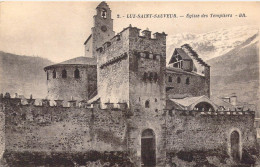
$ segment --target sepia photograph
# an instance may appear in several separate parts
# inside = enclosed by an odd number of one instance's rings
[[[0,167],[260,167],[260,131],[259,48],[260,2],[222,2],[113,1],[0,1]]]

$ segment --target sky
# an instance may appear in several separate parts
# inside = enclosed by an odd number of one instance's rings
[[[75,57],[84,56],[84,42],[91,32],[91,27],[93,27],[93,17],[96,13],[95,7],[101,2],[10,2],[0,2],[0,51],[22,55],[44,57],[56,63],[70,59]],[[255,25],[260,23],[259,18],[260,2],[107,2],[110,7],[114,21],[114,31],[117,33],[130,24],[139,28],[144,29],[148,28],[153,32],[165,32],[169,36],[180,33],[204,33],[223,28],[227,28],[244,25]],[[163,19],[155,18],[136,19],[126,18],[127,14],[175,14],[184,18],[167,18]],[[233,14],[232,18],[186,18],[187,13],[188,15],[196,14]],[[234,15],[238,15],[245,12],[246,18],[234,17]],[[118,14],[125,17],[117,18]]]

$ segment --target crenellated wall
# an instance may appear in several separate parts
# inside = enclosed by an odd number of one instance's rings
[[[147,30],[142,31],[142,36],[139,35],[139,29],[133,28],[130,31],[130,45],[129,43],[130,51],[130,65],[129,69],[130,73],[130,103],[132,111],[137,111],[135,110],[143,111],[154,114],[162,113],[165,106],[165,83],[166,61],[166,33],[155,33],[153,39],[151,36],[151,31]],[[149,102],[149,107],[144,105]]]
[[[244,112],[230,111],[205,112],[197,111],[169,111],[167,114],[166,124],[167,128],[167,140],[166,144],[168,157],[168,162],[170,161],[175,162],[177,166],[181,165],[181,161],[175,160],[178,158],[187,163],[192,161],[199,166],[203,166],[203,161],[218,157],[218,164],[213,164],[219,166],[223,166],[232,164],[231,151],[231,133],[235,131],[239,133],[239,150],[240,162],[245,163],[254,163],[253,156],[257,155],[256,140],[256,134],[253,122],[254,122],[255,112],[250,111]],[[203,156],[198,159],[196,158],[199,156]]]
[[[20,98],[0,97],[1,121],[5,123],[1,125],[1,136],[4,143],[5,157],[9,160],[11,155],[19,158],[18,153],[25,156],[27,155],[44,157],[49,156],[64,156],[70,154],[73,156],[89,156],[93,154],[102,154],[108,152],[126,153],[136,167],[141,165],[141,158],[142,146],[141,144],[142,132],[147,129],[151,129],[154,133],[155,138],[156,164],[162,167],[173,162],[179,166],[183,166],[183,163],[202,165],[205,163],[212,163],[208,159],[214,157],[220,159],[222,164],[227,164],[232,161],[231,154],[231,145],[230,136],[233,131],[238,131],[240,139],[239,143],[241,158],[241,162],[251,164],[254,162],[252,157],[257,154],[256,147],[256,135],[254,127],[254,119],[255,113],[252,111],[224,111],[208,112],[196,111],[168,110],[153,113],[141,111],[131,112],[125,103],[114,104],[108,102],[102,110],[99,104],[78,106],[70,105],[72,107],[50,106],[45,100],[39,105],[34,104],[32,99],[28,99],[29,104],[23,105]]]
[[[145,103],[148,99],[151,104],[153,112],[162,111],[165,105],[165,86],[166,56],[165,52],[166,50],[166,33],[155,33],[153,39],[151,36],[151,32],[147,30],[143,31],[143,35],[140,37],[140,29],[135,27],[129,26],[109,41],[103,44],[103,46],[98,49],[99,53],[98,58],[98,91],[101,98],[101,103],[111,102],[115,103],[120,102],[126,102],[130,107],[133,112],[137,108],[140,110],[146,110],[144,106]],[[144,80],[144,73],[148,75]]]
[[[110,41],[105,43],[102,48],[99,48],[98,63],[97,69],[98,75],[98,93],[101,98],[101,103],[105,103],[110,102],[112,103],[125,102],[129,104],[129,75],[128,71],[129,67],[129,46],[128,33],[124,31],[120,36],[116,36]]]
[[[45,106],[36,106],[31,104],[25,105],[21,105],[17,99],[2,99],[1,103],[3,107],[2,111],[5,115],[5,149],[11,151],[17,151],[21,152],[26,151],[44,151],[48,152],[53,151],[88,151],[92,150],[103,151],[121,151],[125,150],[126,136],[125,137],[126,129],[126,124],[124,116],[124,112],[120,109],[109,109],[103,110],[96,106],[92,108]]]

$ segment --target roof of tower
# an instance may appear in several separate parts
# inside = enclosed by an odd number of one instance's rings
[[[95,8],[98,8],[106,6],[108,8],[109,8],[108,4],[104,1],[103,1]]]
[[[87,57],[85,57],[81,56],[83,57],[78,57],[64,61],[60,63],[55,64],[48,66],[47,66],[43,69],[46,70],[47,68],[59,66],[77,65],[96,65],[97,63],[95,58]]]

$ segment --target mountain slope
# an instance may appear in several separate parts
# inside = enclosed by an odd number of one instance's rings
[[[46,75],[43,69],[46,65],[54,64],[50,61],[39,57],[23,56],[2,52],[0,50],[0,92],[2,93],[9,92],[13,96],[15,92],[28,98],[32,93],[34,98],[42,98],[46,97],[47,93],[46,80]]]
[[[211,66],[211,90],[212,96],[222,97],[230,95],[232,93],[236,93],[239,101],[243,102],[247,102],[251,104],[259,105],[259,101],[258,97],[259,93],[259,60],[258,45],[259,47],[258,40],[258,34],[255,34],[233,49],[227,53],[221,56],[211,59],[206,62]],[[259,108],[260,106],[256,107]]]

